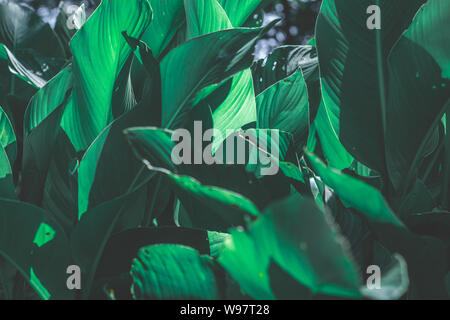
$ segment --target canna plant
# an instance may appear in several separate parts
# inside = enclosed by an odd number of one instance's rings
[[[63,10],[52,29],[29,8],[11,1],[0,2],[0,297],[10,299],[313,299],[336,298],[363,299],[448,299],[450,208],[450,139],[447,131],[450,106],[450,48],[447,40],[450,3],[439,0],[376,0],[381,12],[381,29],[371,30],[366,27],[368,0],[323,0],[314,38],[308,45],[280,46],[260,62],[254,60],[255,45],[278,21],[262,26],[261,11],[274,0],[103,0],[86,21],[82,6],[73,23],[79,30],[67,29]],[[174,134],[182,130],[195,136],[198,122],[205,129],[227,132],[183,149],[182,157],[202,150],[217,159],[229,150],[231,141],[239,141],[249,150],[240,161],[195,165],[174,159]],[[259,137],[268,130],[280,139],[267,141],[266,157],[280,169],[275,175],[261,175],[262,159],[252,160],[262,150],[248,137]],[[366,284],[370,265],[382,269],[381,289],[371,290]],[[72,284],[71,270],[80,271],[81,283]]]

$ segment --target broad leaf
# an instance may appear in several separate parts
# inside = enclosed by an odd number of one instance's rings
[[[375,3],[369,0],[324,0],[322,4],[316,27],[316,37],[322,81],[323,98],[326,107],[339,117],[339,137],[346,149],[360,162],[382,173],[386,172],[384,145],[385,118],[387,93],[387,79],[385,72],[389,51],[405,29],[407,28],[418,9],[426,0],[401,0],[397,1],[381,0],[377,2],[381,12],[381,30],[372,30],[367,27],[367,21],[370,16],[366,10]]]
[[[436,148],[439,138],[438,125],[444,113],[449,110],[450,102],[450,59],[448,54],[450,46],[445,33],[441,31],[447,28],[450,11],[450,3],[446,1],[432,0],[426,3],[417,14],[412,24],[395,45],[389,57],[389,96],[386,115],[386,151],[389,174],[393,184],[398,190],[401,186],[403,192],[413,184],[419,167],[425,156]]]
[[[308,94],[306,84],[301,69],[289,77],[280,81],[261,93],[257,98],[257,106],[258,120],[257,127],[263,129],[279,129],[293,134],[295,146],[302,148],[305,143],[308,135],[309,125],[309,113]]]
[[[316,206],[313,202],[302,198],[297,194],[285,200],[276,203],[269,207],[262,217],[248,227],[248,231],[236,230],[231,231],[231,239],[219,258],[219,262],[233,277],[240,285],[242,290],[257,299],[274,299],[274,294],[271,289],[271,278],[274,274],[269,270],[272,260],[297,282],[307,288],[315,294],[322,294],[351,298],[360,297],[359,288],[359,274],[348,255],[335,229],[329,224],[328,219]]]
[[[10,164],[14,164],[17,154],[17,145],[16,136],[14,132],[14,129],[10,120],[4,110],[0,106],[0,144],[2,148],[6,151]]]
[[[151,7],[153,12],[153,18],[151,24],[142,36],[142,40],[149,45],[156,59],[159,58],[174,36],[177,30],[181,27],[184,22],[184,11],[183,0],[150,0]]]
[[[211,105],[213,112],[213,118],[214,128],[223,132],[227,130],[237,130],[249,123],[256,121],[256,106],[252,75],[250,69],[246,69],[238,74],[232,79],[228,94],[224,100],[219,104]],[[233,26],[224,10],[216,0],[203,0],[199,1],[185,0],[187,28],[187,37],[191,38],[226,29],[231,29]],[[217,149],[225,138],[223,137],[215,137],[213,150]],[[214,89],[214,86],[206,88],[203,92],[198,95],[202,96]]]
[[[387,203],[379,191],[373,187],[350,176],[342,173],[335,169],[327,167],[318,157],[310,153],[306,153],[306,154],[314,169],[324,182],[334,190],[344,202],[345,204],[354,208],[366,214],[370,219],[382,223],[390,223],[399,227],[404,227],[404,225],[398,217],[392,211]]]
[[[0,199],[0,225],[9,227],[4,229],[0,235],[0,255],[7,259],[7,261],[14,265],[42,299],[68,299],[73,297],[73,293],[66,286],[67,275],[66,270],[71,263],[69,244],[65,234],[58,224],[54,222],[44,210],[22,202]]]
[[[220,291],[219,284],[216,280],[213,267],[214,263],[210,257],[206,256],[200,256],[196,250],[187,247],[171,245],[158,245],[146,247],[140,250],[137,257],[133,262],[131,269],[131,274],[133,278],[132,292],[136,300],[155,300],[186,299],[190,300],[195,299],[220,299]]]
[[[190,109],[190,102],[200,90],[210,85],[217,84],[251,65],[252,61],[252,53],[256,42],[273,24],[261,29],[236,29],[221,31],[195,38],[178,47],[170,52],[161,63],[162,87],[162,121],[163,127],[176,128],[183,124],[183,118]],[[184,63],[187,57],[197,57],[189,63]],[[176,73],[179,77],[173,77]]]
[[[124,31],[131,37],[139,38],[149,25],[152,15],[150,6],[147,0],[115,1],[103,1],[91,17],[75,35],[70,44],[74,59],[73,66],[73,77],[74,87],[73,102],[64,114],[62,126],[77,150],[85,150],[97,136],[113,119],[111,100],[113,95],[114,86],[117,77],[124,66],[132,51],[122,35]]]

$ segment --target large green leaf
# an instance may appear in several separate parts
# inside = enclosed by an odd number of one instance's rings
[[[380,192],[375,188],[351,176],[344,174],[337,170],[326,166],[318,157],[308,152],[306,154],[314,169],[324,182],[326,184],[332,188],[346,204],[366,214],[372,220],[382,223],[390,223],[396,226],[403,227],[405,226],[398,217],[392,211]]]
[[[248,231],[236,230],[231,231],[231,239],[219,258],[219,262],[233,277],[240,285],[244,292],[257,299],[274,299],[274,293],[271,289],[273,271],[270,273],[271,260],[277,264],[300,285],[307,287],[312,293],[346,297],[360,297],[359,288],[359,274],[333,226],[329,224],[329,220],[312,201],[302,198],[297,194],[285,200],[274,204],[268,208],[262,217],[248,227]],[[298,299],[302,291],[298,291],[294,297]],[[307,298],[310,293],[304,292],[303,298]]]
[[[441,32],[448,27],[448,17],[450,13],[450,1],[429,0],[419,11],[410,27],[402,36],[391,51],[389,58],[389,96],[386,115],[386,156],[391,181],[397,189],[403,187],[403,191],[412,186],[419,168],[425,157],[436,148],[439,138],[438,125],[444,113],[450,107],[450,46],[445,32]]]
[[[183,0],[149,0],[153,11],[153,17],[152,22],[143,35],[142,40],[149,45],[156,59],[159,58],[174,36],[176,32],[184,23],[184,13]]]
[[[378,240],[392,253],[399,253],[404,257],[408,265],[408,271],[412,286],[411,294],[413,298],[423,298],[439,299],[448,298],[445,289],[444,280],[448,267],[445,243],[435,238],[427,237],[421,237],[412,233],[390,208],[379,191],[372,187],[350,176],[344,174],[334,169],[326,167],[315,155],[307,153],[308,158],[316,171],[327,185],[331,187],[347,205],[356,209],[368,220]]]
[[[388,55],[390,50],[403,31],[407,28],[418,9],[426,0],[402,0],[396,1],[380,0],[375,3],[381,8],[381,30],[371,30],[365,26],[369,17],[366,10],[375,2],[368,0],[324,0],[322,4],[316,27],[316,37],[322,81],[322,89],[325,106],[332,110],[336,114],[339,109],[339,137],[346,149],[360,162],[382,173],[386,172],[384,144],[385,120],[387,89],[388,82],[385,73]]]
[[[91,209],[84,213],[72,234],[71,241],[72,254],[75,261],[80,267],[83,274],[87,278],[83,290],[83,297],[88,298],[91,292],[92,287],[97,268],[108,240],[112,234],[123,231],[130,228],[134,228],[138,226],[144,215],[145,207],[143,203],[145,195],[142,188],[149,180],[145,179],[134,186],[125,194],[117,198],[99,205]]]
[[[60,130],[56,139],[52,160],[51,160],[45,181],[42,200],[42,208],[52,213],[58,223],[63,227],[67,234],[70,234],[78,220],[77,189],[77,170],[79,166],[79,161],[78,156],[73,146],[64,131]]]
[[[333,104],[327,105],[324,99],[322,99],[315,119],[313,125],[320,140],[320,145],[322,149],[325,159],[330,166],[339,170],[345,169],[350,167],[354,159],[342,144],[339,138],[339,109]]]
[[[159,173],[170,182],[176,195],[179,197],[183,205],[188,211],[194,227],[197,227],[210,230],[224,231],[233,226],[238,226],[243,224],[245,218],[259,215],[259,211],[251,201],[241,195],[222,188],[204,185],[192,177],[183,175],[176,174],[177,170],[172,161],[172,151],[174,144],[170,139],[170,132],[155,128],[135,128],[126,130],[128,138],[137,154],[144,162],[147,166],[149,170]]]
[[[218,253],[227,234],[220,233],[196,229],[176,227],[168,227],[161,226],[150,228],[139,228],[131,229],[115,234],[109,239],[107,244],[104,249],[97,271],[96,278],[109,277],[129,272],[132,261],[136,256],[139,250],[146,246],[162,244],[172,244],[181,245],[193,248],[197,250],[202,254],[213,255]]]
[[[149,299],[153,300],[184,299],[199,299],[203,300],[210,299],[221,299],[219,283],[216,279],[214,271],[214,262],[209,256],[200,256],[196,250],[187,247],[172,245],[157,245],[143,248],[139,252],[137,257],[133,262],[131,269],[131,274],[133,278],[133,282],[132,291],[135,299],[142,300]]]
[[[291,45],[278,47],[265,58],[257,61],[252,65],[252,70],[254,81],[255,92],[257,96],[270,87],[284,79],[288,78],[300,69],[303,70],[304,77],[307,82],[312,78],[317,77],[318,61],[316,50],[310,46],[293,46]]]
[[[124,130],[130,127],[144,125],[148,125],[153,122],[150,117],[148,111],[148,105],[141,104],[122,116],[107,127],[92,144],[86,152],[81,161],[78,173],[78,207],[80,216],[90,208],[94,207],[105,201],[111,200],[125,193],[132,183],[142,167],[142,164],[133,154],[123,133]]]
[[[242,26],[248,18],[257,8],[263,0],[248,0],[244,1],[224,0],[217,0],[223,8],[227,14],[233,26]]]
[[[59,106],[60,106],[64,99],[68,90],[72,88],[73,82],[72,66],[70,65],[65,68],[33,96],[29,103],[24,116],[24,127],[25,135],[29,135],[34,128],[35,128],[55,110]]]
[[[38,125],[32,130],[25,134],[23,150],[23,166],[21,186],[21,198],[26,201],[39,205],[41,204],[44,184],[50,164],[55,152],[55,145],[60,129],[60,122],[67,107],[71,102],[72,92],[70,88],[69,90],[65,92],[61,103],[52,110],[48,110],[45,105],[37,104],[37,108],[42,108],[43,113],[38,111],[32,114],[38,116],[33,123],[31,120],[28,127],[29,128],[36,124]],[[62,96],[57,95],[50,98],[52,103],[58,101]],[[44,118],[43,117],[48,111],[48,115]],[[40,102],[40,97],[38,96],[38,103]]]
[[[15,190],[10,162],[8,158],[7,154],[2,146],[0,146],[0,198],[11,199],[16,199]]]
[[[253,60],[252,55],[255,43],[273,24],[265,28],[253,29],[236,29],[220,31],[195,38],[178,47],[170,52],[161,63],[162,87],[162,127],[175,128],[183,124],[183,118],[190,109],[190,102],[200,90],[210,85],[217,84],[251,65]],[[183,62],[194,56],[197,57],[189,63]],[[174,74],[179,75],[174,78]]]
[[[252,75],[250,69],[246,69],[232,78],[228,94],[224,100],[210,106],[213,110],[213,123],[215,128],[223,133],[227,130],[237,130],[249,123],[256,121],[256,106]],[[226,29],[231,29],[233,26],[224,10],[216,0],[203,0],[199,1],[185,0],[187,28],[187,37],[191,38]],[[225,138],[226,137],[215,137],[213,150],[217,149]],[[205,94],[216,88],[213,86],[204,89],[200,96]]]
[[[114,0],[112,1],[103,1],[91,17],[75,35],[70,44],[74,59],[73,66],[74,89],[73,102],[64,114],[62,126],[77,150],[85,150],[97,136],[113,119],[111,99],[113,95],[114,85],[118,76],[132,51],[122,35],[124,31],[131,37],[139,38],[149,25],[152,13],[148,0],[138,0],[126,1]]]
[[[16,136],[14,132],[14,129],[11,122],[8,117],[8,116],[0,106],[0,144],[5,151],[8,155],[8,157],[10,164],[14,164],[16,158],[17,152],[17,147]]]
[[[308,93],[305,81],[301,69],[289,77],[280,81],[261,93],[257,98],[257,106],[258,120],[257,127],[263,129],[279,129],[290,133],[293,135],[296,146],[305,144],[309,128],[309,114]]]
[[[66,286],[67,275],[66,270],[71,263],[69,244],[65,234],[58,224],[54,222],[44,210],[25,203],[3,199],[0,199],[0,224],[3,230],[0,234],[0,255],[17,268],[23,276],[42,299],[68,299],[73,297],[73,293]]]

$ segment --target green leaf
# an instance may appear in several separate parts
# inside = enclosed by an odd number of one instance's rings
[[[60,226],[54,222],[44,210],[25,203],[3,199],[0,199],[0,225],[9,227],[4,229],[0,235],[0,254],[18,270],[42,299],[69,299],[73,297],[73,293],[67,289],[66,282],[67,278],[66,269],[71,263],[68,241]]]
[[[448,16],[450,12],[450,2],[433,0],[427,2],[416,15],[412,24],[395,45],[392,50],[389,57],[389,73],[390,79],[388,88],[390,93],[387,106],[386,121],[386,156],[391,181],[395,187],[404,193],[414,183],[419,168],[425,157],[436,148],[439,135],[437,129],[443,115],[450,106],[450,61],[448,54],[450,47],[445,32],[441,32],[448,24]],[[414,134],[404,134],[408,132],[414,132]]]
[[[153,17],[152,22],[148,28],[144,33],[142,37],[142,40],[149,45],[156,59],[159,58],[174,36],[176,32],[184,23],[184,11],[183,0],[150,0],[151,7],[153,11]]]
[[[385,119],[387,92],[387,78],[385,72],[388,54],[392,47],[403,31],[407,28],[418,9],[426,0],[397,1],[379,0],[376,4],[381,8],[381,30],[370,30],[367,26],[367,21],[370,15],[366,13],[369,6],[374,5],[374,1],[366,0],[359,1],[337,0],[324,0],[322,4],[316,27],[316,38],[319,57],[323,98],[326,106],[334,112],[339,118],[339,137],[346,149],[361,163],[382,173],[386,172],[384,145]]]
[[[204,300],[215,299],[220,299],[220,291],[219,284],[216,280],[213,267],[213,260],[207,256],[200,256],[196,250],[187,247],[171,245],[159,245],[146,247],[140,250],[137,257],[133,262],[131,269],[131,274],[133,278],[132,292],[135,299],[142,300],[150,299],[153,300],[185,299],[189,300],[196,299]]]
[[[143,204],[145,194],[142,188],[148,181],[148,178],[136,185],[125,194],[117,198],[99,205],[91,209],[84,213],[73,232],[71,238],[71,242],[72,254],[75,261],[80,267],[83,274],[87,277],[83,290],[83,297],[88,298],[90,294],[97,269],[105,247],[112,234],[120,232],[130,228],[134,228],[138,226],[144,215],[145,206]]]
[[[232,276],[240,285],[243,291],[256,299],[274,299],[274,293],[271,288],[273,272],[269,272],[272,260],[298,283],[306,287],[315,294],[322,294],[351,298],[360,297],[359,288],[359,275],[356,268],[347,254],[346,249],[333,226],[329,224],[329,219],[312,201],[303,199],[297,194],[287,199],[276,203],[269,207],[260,219],[248,226],[248,231],[236,230],[231,231],[231,240],[227,242],[227,246],[220,256],[218,261]],[[299,299],[300,290],[295,297]],[[305,292],[304,298],[310,294]]]
[[[152,245],[167,244],[181,245],[193,248],[199,251],[200,254],[210,255],[215,254],[220,251],[220,247],[223,243],[226,234],[219,233],[195,229],[175,227],[167,227],[162,226],[154,228],[139,228],[131,229],[112,235],[108,241],[103,251],[101,260],[98,267],[96,275],[96,279],[110,277],[119,275],[123,273],[129,273],[130,268],[132,261],[136,256],[141,248]]]
[[[164,168],[172,171],[176,171],[176,167],[172,162],[172,151],[174,144],[171,139],[173,131],[152,127],[142,127],[140,128],[130,128],[124,131],[124,132],[136,155],[140,160],[145,159],[152,166],[156,168]]]
[[[368,219],[377,237],[384,246],[393,253],[400,253],[408,263],[409,276],[413,288],[412,293],[414,298],[440,299],[447,298],[445,291],[444,278],[448,268],[446,260],[446,245],[441,241],[435,238],[418,236],[412,233],[397,217],[391,210],[378,190],[352,177],[346,175],[336,170],[327,167],[314,155],[307,153],[308,158],[316,171],[327,185],[333,189],[345,203],[356,209]]]
[[[321,178],[325,184],[332,188],[346,204],[364,213],[370,219],[382,223],[389,223],[395,226],[401,227],[405,227],[399,218],[392,211],[380,192],[375,188],[348,175],[344,174],[337,170],[326,166],[318,157],[308,152],[306,154],[314,169]]]
[[[184,0],[186,15],[187,32],[186,36],[188,40],[196,37],[226,29],[231,29],[233,25],[228,18],[227,14],[217,0]]]
[[[257,96],[270,87],[282,80],[290,77],[300,69],[302,69],[305,79],[308,81],[317,70],[318,66],[318,62],[316,50],[310,46],[282,46],[277,48],[264,59],[256,61],[252,67],[252,70],[254,81],[255,92]]]
[[[114,85],[118,76],[132,52],[122,34],[124,31],[131,37],[139,38],[149,25],[152,13],[148,0],[134,0],[126,2],[115,0],[113,1],[103,1],[90,18],[75,35],[70,44],[74,59],[73,66],[74,89],[73,102],[64,114],[62,126],[71,140],[77,151],[86,149],[101,132],[113,119],[111,99],[113,95]]]
[[[223,132],[227,130],[237,130],[249,123],[256,121],[256,106],[252,75],[250,69],[246,69],[233,77],[228,94],[224,100],[217,104],[210,106],[213,110],[213,118],[214,128]],[[187,28],[187,38],[191,38],[226,29],[231,29],[233,26],[224,10],[216,0],[203,0],[199,1],[185,0]],[[214,142],[213,151],[217,149],[226,137],[215,137]],[[214,89],[219,90],[214,85],[203,90],[199,95],[200,97],[209,93]]]
[[[178,196],[184,207],[188,210],[190,218],[194,227],[216,231],[227,231],[229,228],[244,225],[245,219],[252,218],[259,216],[259,212],[256,206],[249,200],[243,196],[234,192],[218,187],[203,185],[192,177],[170,174],[169,178],[174,183],[175,187],[174,191]]]
[[[66,234],[70,234],[78,220],[77,190],[76,186],[77,182],[77,170],[79,166],[78,156],[67,135],[61,130],[58,135],[55,142],[53,155],[46,178],[43,192],[42,207],[54,215],[56,221],[64,228]]]
[[[15,189],[14,184],[12,172],[9,160],[7,154],[2,146],[0,146],[0,198],[12,199],[16,199]]]
[[[263,0],[248,0],[244,2],[242,1],[239,2],[231,0],[217,0],[223,8],[227,14],[233,26],[242,26],[244,23],[257,8]]]
[[[190,102],[200,90],[210,85],[217,84],[251,65],[254,46],[256,42],[273,24],[265,28],[253,29],[234,29],[221,31],[195,38],[178,47],[170,52],[161,63],[162,87],[162,127],[175,128],[183,123],[183,118],[190,108]],[[183,62],[194,55],[196,59],[187,64]],[[176,73],[179,77],[173,77]]]
[[[78,172],[78,209],[80,217],[90,208],[125,194],[142,167],[142,163],[135,157],[123,133],[125,129],[136,126],[150,124],[152,121],[148,111],[148,106],[144,104],[140,104],[133,109],[116,120],[105,129],[91,145],[82,158]]]
[[[40,206],[42,199],[44,185],[51,161],[54,155],[55,151],[54,147],[60,130],[60,122],[67,107],[71,102],[72,92],[70,88],[65,94],[61,104],[52,110],[42,107],[43,114],[50,112],[47,116],[41,120],[36,119],[34,123],[39,123],[35,128],[25,135],[24,139],[23,154],[23,166],[21,186],[21,198],[26,201]],[[40,108],[40,98],[38,95],[36,108]],[[42,115],[39,111],[35,113],[38,119]],[[58,94],[57,99],[61,98]],[[32,127],[31,123],[28,128]],[[52,103],[54,101],[51,96]]]
[[[180,199],[183,205],[188,211],[194,227],[217,231],[224,231],[233,226],[243,225],[245,217],[253,217],[259,215],[259,211],[251,201],[239,194],[217,187],[204,185],[195,179],[189,176],[180,175],[175,173],[176,169],[171,159],[172,151],[174,145],[169,136],[170,132],[155,128],[136,128],[126,130],[129,140],[138,155],[150,171],[160,174],[171,182],[174,192]]]
[[[24,116],[24,127],[25,135],[29,135],[33,129],[37,127],[63,102],[67,92],[73,85],[73,79],[72,67],[70,64],[60,72],[49,82],[33,96],[29,103]]]
[[[258,120],[257,127],[263,129],[279,129],[291,133],[293,136],[296,146],[301,146],[305,144],[309,128],[309,114],[308,93],[305,81],[303,77],[302,71],[298,71],[289,77],[278,82],[261,93],[257,98],[257,106]]]
[[[322,149],[325,159],[330,166],[339,170],[345,169],[350,167],[354,160],[350,153],[344,147],[339,139],[339,109],[333,104],[329,105],[322,99],[315,119],[313,125],[320,140],[320,145]]]
[[[8,156],[9,162],[10,164],[14,164],[17,154],[17,145],[16,136],[12,124],[4,110],[0,107],[0,144],[6,152]]]

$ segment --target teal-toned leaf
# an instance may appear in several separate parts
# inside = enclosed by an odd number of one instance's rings
[[[34,128],[35,128],[55,110],[63,102],[67,92],[73,85],[73,79],[72,66],[70,65],[65,68],[40,90],[33,97],[29,103],[24,116],[24,130],[26,135],[29,135]]]
[[[306,153],[308,158],[317,174],[320,176],[324,183],[333,189],[346,204],[364,213],[372,220],[382,223],[389,223],[399,227],[404,227],[404,225],[398,217],[392,211],[387,203],[379,191],[373,187],[350,176],[346,175],[335,169],[327,167],[318,157],[310,153]]]
[[[339,170],[345,169],[350,167],[354,160],[350,153],[345,148],[342,144],[339,138],[339,109],[334,106],[333,104],[327,105],[324,99],[322,99],[315,119],[313,125],[320,141],[320,145],[322,149],[325,159],[330,166]]]
[[[77,225],[72,234],[71,241],[72,254],[75,261],[80,267],[83,275],[87,277],[83,290],[83,297],[88,298],[90,294],[98,265],[102,256],[105,247],[112,234],[120,232],[130,228],[134,228],[138,226],[144,215],[145,205],[144,207],[145,194],[142,188],[149,180],[146,179],[122,196],[107,202],[105,202],[91,209],[84,213]]]
[[[22,202],[0,199],[0,205],[2,209],[0,213],[0,225],[7,226],[0,235],[0,254],[18,270],[42,299],[69,299],[73,297],[73,293],[66,286],[67,275],[66,270],[71,263],[69,246],[67,238],[60,226],[54,222],[44,210]]]
[[[248,226],[248,231],[236,230],[231,231],[231,240],[226,243],[227,247],[222,253],[218,261],[240,285],[244,292],[257,299],[271,299],[275,298],[271,288],[271,278],[274,274],[270,272],[272,261],[284,270],[295,281],[317,294],[356,298],[362,296],[359,292],[359,273],[347,253],[346,249],[333,226],[329,224],[329,220],[312,201],[304,199],[296,195],[285,200],[274,204],[268,208],[260,219]],[[299,298],[300,290],[294,297]],[[309,292],[303,292],[307,295],[302,298],[309,296]]]
[[[447,298],[444,283],[444,278],[448,267],[446,262],[445,253],[446,247],[444,243],[436,238],[426,237],[421,237],[412,233],[398,217],[392,211],[378,190],[352,177],[346,175],[334,169],[328,168],[314,155],[307,153],[308,158],[311,162],[316,172],[320,175],[324,182],[334,190],[345,204],[358,210],[363,216],[367,218],[378,240],[392,253],[399,253],[404,257],[408,265],[409,275],[412,287],[412,297],[423,299],[440,299]]]
[[[142,167],[142,163],[136,158],[129,146],[128,142],[123,134],[123,130],[135,126],[151,124],[152,120],[148,112],[148,106],[144,104],[140,104],[133,109],[116,120],[105,129],[93,143],[86,152],[81,161],[78,173],[78,209],[80,217],[90,208],[125,194]]]
[[[412,24],[395,45],[392,50],[389,57],[389,96],[386,115],[386,157],[391,181],[397,190],[401,188],[403,193],[414,184],[419,167],[427,155],[436,148],[439,134],[437,129],[443,115],[450,107],[450,60],[449,56],[450,46],[445,32],[441,32],[448,24],[448,16],[450,12],[450,2],[433,0],[426,3],[416,15]],[[409,132],[414,132],[414,134],[405,134]]]
[[[293,136],[295,145],[301,148],[306,144],[306,139],[308,135],[309,125],[309,114],[308,93],[305,81],[301,70],[295,73],[290,77],[280,81],[258,95],[256,102],[257,106],[258,120],[257,127],[263,129],[279,129],[291,133]]]
[[[156,59],[159,58],[174,36],[176,32],[183,24],[185,22],[184,17],[184,11],[183,0],[150,0],[153,13],[153,18],[150,25],[143,35],[142,40],[149,45]]]
[[[55,151],[54,148],[60,129],[60,122],[67,107],[71,102],[72,92],[70,88],[65,94],[60,105],[50,112],[47,108],[43,107],[42,111],[50,113],[44,118],[35,120],[36,125],[40,120],[40,123],[24,137],[23,156],[23,166],[21,186],[21,198],[26,201],[40,206],[42,199],[43,189],[48,170]],[[39,111],[35,113],[40,116],[42,115]],[[58,94],[55,100],[60,98]]]
[[[146,247],[140,250],[137,257],[133,262],[131,269],[131,275],[133,278],[133,283],[132,290],[134,298],[138,300],[155,299],[161,300],[180,299],[199,299],[203,300],[216,299],[221,298],[219,284],[216,280],[213,267],[214,262],[209,256],[200,256],[196,250],[187,247],[171,245],[159,245]]]
[[[252,67],[255,91],[257,96],[270,87],[282,80],[290,77],[300,69],[302,69],[305,80],[309,81],[316,73],[318,68],[318,62],[316,50],[310,46],[282,46],[277,48],[264,59],[256,61]]]
[[[86,149],[100,133],[113,119],[111,100],[113,95],[114,86],[117,77],[124,66],[132,51],[121,32],[125,32],[131,37],[139,38],[149,25],[152,13],[148,0],[134,0],[126,2],[114,0],[115,1],[103,1],[94,13],[75,35],[70,44],[74,59],[73,66],[74,89],[73,102],[64,114],[62,125],[77,151]]]
[[[252,61],[252,53],[256,42],[272,25],[261,29],[236,29],[220,31],[195,38],[178,47],[170,52],[161,63],[162,87],[162,119],[163,127],[175,128],[183,123],[183,117],[190,109],[190,102],[200,90],[210,85],[217,84],[251,65]],[[196,56],[196,59],[187,64],[183,62],[188,57]],[[178,74],[178,77],[173,77],[173,74]]]
[[[149,228],[137,228],[131,229],[112,235],[108,241],[103,251],[101,260],[98,267],[96,275],[96,279],[110,277],[119,275],[123,273],[129,273],[130,268],[132,261],[136,256],[141,248],[152,245],[167,244],[182,245],[196,249],[201,254],[210,255],[217,255],[224,240],[227,234],[218,233],[196,229],[177,227],[168,227],[160,226]]]
[[[13,126],[8,116],[0,106],[0,144],[7,154],[8,155],[9,163],[13,165],[15,161],[17,154],[17,144],[16,137]]]
[[[192,177],[181,175],[174,173],[177,170],[172,162],[172,150],[174,145],[170,138],[170,132],[154,128],[127,129],[126,134],[137,154],[143,161],[150,171],[160,174],[170,181],[176,194],[180,199],[183,205],[188,211],[194,227],[217,231],[224,231],[233,226],[238,226],[243,224],[246,217],[253,217],[259,215],[259,211],[252,202],[241,195],[218,187],[204,185]]]
[[[11,199],[16,199],[15,189],[14,184],[12,172],[9,160],[7,154],[2,146],[0,146],[0,198]]]
[[[256,121],[256,107],[252,76],[250,68],[239,73],[232,79],[228,94],[224,100],[217,104],[211,105],[213,112],[213,118],[214,128],[223,132],[227,130],[237,130],[249,123]],[[187,28],[187,37],[191,38],[226,29],[231,29],[233,26],[226,13],[217,0],[203,0],[199,1],[185,0]],[[215,136],[213,150],[217,149],[226,137],[219,137]],[[214,86],[203,89],[199,96],[207,95],[210,91],[216,89]]]
[[[396,41],[411,22],[419,7],[423,4],[426,0],[397,1],[381,0],[376,2],[381,12],[381,30],[372,30],[367,27],[367,21],[371,15],[367,13],[368,8],[376,3],[369,0],[358,1],[336,0],[324,0],[322,4],[316,27],[316,37],[320,66],[322,91],[325,106],[339,118],[339,137],[346,149],[360,162],[381,173],[386,173],[384,145],[385,119],[388,81],[385,72],[389,52]]]
[[[248,0],[244,2],[238,2],[231,0],[217,0],[223,8],[227,14],[233,26],[242,26],[247,19],[249,18],[252,13],[256,10],[263,0]]]

